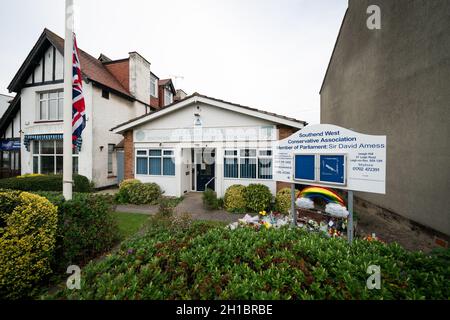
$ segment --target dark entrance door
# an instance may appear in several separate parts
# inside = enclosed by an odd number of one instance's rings
[[[215,165],[214,161],[210,161],[211,157],[214,159],[215,155],[214,152],[211,153],[209,159],[205,159],[205,151],[203,150],[201,159],[201,163],[196,163],[196,191],[205,191],[206,183],[209,189],[215,190],[215,181],[211,181],[215,176]]]

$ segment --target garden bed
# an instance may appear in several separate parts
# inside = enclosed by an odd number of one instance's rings
[[[100,261],[91,263],[82,270],[81,290],[62,289],[54,294],[43,297],[49,299],[425,299],[448,299],[450,295],[450,271],[447,260],[426,255],[418,252],[412,253],[395,244],[355,240],[351,246],[343,239],[325,237],[319,233],[309,233],[299,228],[284,227],[255,230],[251,228],[240,228],[232,230],[207,223],[177,218],[173,219],[151,218],[150,226],[146,233],[123,243],[118,251]],[[369,265],[380,265],[382,282],[380,290],[369,290],[366,285]]]

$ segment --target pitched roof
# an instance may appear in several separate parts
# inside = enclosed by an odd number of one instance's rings
[[[21,99],[20,94],[17,94],[12,100],[9,104],[8,108],[6,110],[3,115],[0,119],[0,135],[2,135],[6,130],[15,116],[18,111],[19,111],[20,107],[20,103]]]
[[[284,122],[296,123],[305,127],[308,123],[304,121],[293,118],[262,110],[246,106],[215,98],[200,94],[196,92],[189,96],[188,96],[181,100],[176,101],[151,113],[140,116],[129,120],[110,129],[112,131],[124,126],[130,127],[126,125],[132,124],[132,123],[147,117],[152,117],[153,115],[161,113],[165,111],[170,111],[166,109],[175,108],[182,103],[194,97],[197,97],[211,100],[220,103],[224,103],[232,106],[241,108],[248,111],[255,112],[272,117],[279,118],[280,120],[284,120]],[[139,121],[139,122],[130,126],[132,127],[140,124],[143,122]],[[117,133],[123,132],[120,129]],[[146,122],[146,120],[143,121]]]
[[[44,30],[39,39],[27,57],[8,87],[9,90],[17,92],[21,89],[27,78],[31,73],[41,55],[42,51],[46,49],[50,43],[52,45],[64,56],[64,39],[47,29]],[[111,89],[115,92],[129,98],[134,99],[130,93],[120,83],[107,69],[102,62],[92,56],[79,48],[80,56],[81,69],[84,77],[100,85]]]
[[[166,79],[158,80],[158,86],[170,86],[171,89],[173,94],[175,94],[176,93],[175,88],[173,84],[172,79],[168,78],[170,79]]]

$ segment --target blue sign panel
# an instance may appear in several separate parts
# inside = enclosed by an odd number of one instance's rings
[[[20,150],[20,140],[6,139],[4,140],[0,140],[0,150],[3,151],[9,151]]]
[[[315,155],[295,155],[295,166],[294,179],[301,180],[309,180],[314,181],[315,179]]]
[[[345,183],[345,155],[320,155],[320,182],[328,182],[341,184]]]

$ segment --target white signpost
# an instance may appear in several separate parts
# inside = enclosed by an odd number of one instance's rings
[[[303,129],[282,140],[278,141],[274,149],[274,161],[273,166],[274,180],[290,183],[294,191],[296,183],[328,187],[348,190],[348,208],[349,213],[348,224],[348,238],[351,243],[353,236],[353,191],[358,191],[385,194],[386,158],[386,136],[378,136],[362,134],[342,127],[328,124],[309,125]],[[293,210],[294,223],[296,223],[296,217],[295,210]]]

